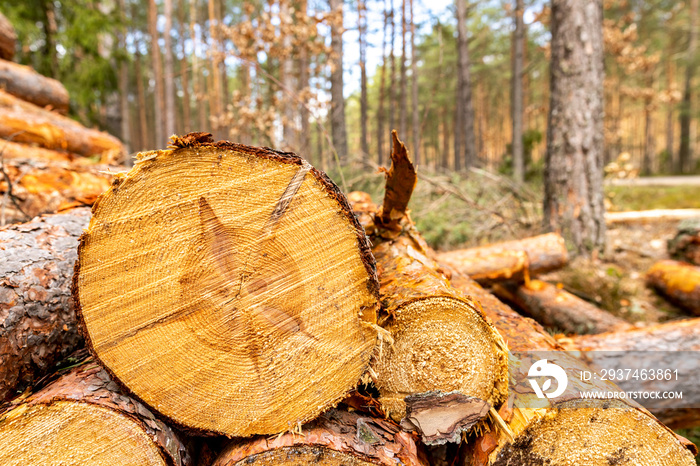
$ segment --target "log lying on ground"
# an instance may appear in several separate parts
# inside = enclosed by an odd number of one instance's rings
[[[23,100],[34,104],[40,107],[47,107],[60,113],[65,115],[68,111],[69,105],[69,95],[63,84],[54,79],[46,77],[38,73],[28,66],[17,64],[10,61],[0,59],[0,89],[4,89],[8,93]]]
[[[235,440],[228,445],[211,466],[228,466],[281,464],[286,465],[352,466],[380,465],[393,466],[400,464],[408,466],[427,466],[428,463],[411,435],[400,430],[398,426],[389,421],[339,409],[333,409],[323,414],[317,419],[302,427],[301,432],[292,432],[273,438],[259,437],[248,440]]]
[[[568,255],[564,240],[558,233],[550,233],[525,239],[503,242],[475,248],[445,252],[437,255],[437,260],[450,266],[461,273],[466,274],[485,287],[497,282],[508,281],[522,282],[533,276],[563,267],[568,261]]]
[[[584,400],[578,392],[588,390],[619,391],[613,384],[596,380],[585,382],[569,376],[567,391],[556,399],[539,399],[530,391],[511,387],[509,401],[498,411],[510,428],[513,438],[503,429],[486,433],[471,443],[465,453],[464,464],[472,466],[495,465],[502,466],[554,464],[564,466],[607,466],[611,464],[678,465],[694,466],[694,445],[671,431],[640,406],[632,401],[615,399]],[[509,346],[511,353],[511,383],[519,383],[527,379],[531,363],[522,356],[537,351],[533,357],[538,358],[556,351],[556,364],[573,373],[591,369],[581,361],[566,353],[561,352],[562,347],[535,322],[519,315],[466,276],[453,272],[452,285],[478,300]]]
[[[123,144],[116,138],[104,132],[86,128],[74,120],[24,101],[5,92],[0,90],[0,137],[18,142],[34,144],[50,149],[63,150],[85,156],[100,156],[102,163],[113,163],[121,161],[126,154]]]
[[[10,160],[30,160],[38,162],[60,162],[84,165],[94,165],[96,161],[69,152],[47,149],[39,146],[3,140],[0,143],[0,153],[5,161]]]
[[[657,222],[676,221],[691,218],[695,218],[700,217],[700,209],[655,209],[655,210],[620,212],[606,212],[605,217],[606,223],[610,225],[619,224],[652,223]]]
[[[361,223],[370,236],[380,278],[380,295],[385,313],[381,316],[380,323],[393,336],[393,346],[384,347],[374,366],[381,403],[388,414],[397,421],[405,417],[429,444],[461,441],[461,431],[467,431],[488,413],[489,407],[499,406],[507,394],[507,349],[504,342],[474,302],[455,291],[433,261],[426,256],[427,245],[416,233],[414,225],[404,212],[414,186],[405,173],[415,173],[404,146],[394,135],[394,149],[392,153],[392,167],[388,173],[386,197],[379,212],[366,193],[352,193],[348,196]],[[453,418],[443,417],[441,426],[430,422],[431,416],[444,415],[449,410]],[[414,395],[407,406],[407,395]]]
[[[77,258],[78,238],[89,222],[90,210],[82,207],[65,213],[37,218],[25,224],[13,225],[0,229],[0,340],[0,403],[7,401],[23,391],[38,378],[51,371],[55,364],[73,352],[82,342],[76,321],[76,315],[70,288],[74,264]]]
[[[97,197],[110,187],[113,177],[122,168],[71,162],[37,162],[26,159],[11,159],[5,161],[3,165],[7,178],[0,180],[0,224],[24,221],[44,213],[53,213],[80,206],[90,206],[96,201]],[[4,194],[8,194],[11,187],[12,199],[6,199]]]
[[[8,19],[0,12],[0,59],[10,60],[14,57],[15,49],[15,45],[17,37],[14,28]]]
[[[10,410],[0,414],[0,464],[14,466],[34,464],[67,464],[103,466],[136,465],[188,466],[193,464],[184,442],[174,431],[158,419],[141,403],[131,398],[121,391],[105,370],[92,363],[88,363],[72,370]]]
[[[117,378],[145,402],[181,426],[194,430],[236,436],[279,433],[309,420],[335,404],[361,379],[377,342],[376,311],[378,306],[376,269],[368,241],[345,199],[333,182],[296,155],[224,142],[214,143],[206,132],[174,138],[173,150],[145,152],[130,173],[118,178],[94,206],[94,215],[80,245],[73,289],[91,350]]]
[[[555,328],[563,332],[573,334],[593,334],[626,329],[632,327],[632,325],[556,286],[539,280],[531,280],[527,283],[522,285],[512,284],[498,284],[492,289],[496,295],[514,305],[524,313],[546,327]]]
[[[698,266],[700,266],[700,217],[696,218],[688,219],[680,223],[676,235],[668,241],[668,251],[672,258]]]
[[[595,368],[619,371],[623,375],[627,369],[638,367],[638,362],[632,359],[638,357],[646,360],[653,359],[657,366],[663,369],[678,370],[682,375],[670,381],[668,391],[683,392],[682,403],[688,408],[677,408],[678,400],[668,400],[668,403],[656,401],[652,412],[661,422],[674,429],[687,428],[700,426],[700,384],[697,379],[697,356],[686,352],[700,351],[700,319],[690,319],[623,331],[603,333],[596,335],[584,335],[560,340],[568,350],[585,352],[582,356]]]
[[[647,284],[651,286],[657,291],[671,302],[691,312],[696,315],[700,315],[700,268],[691,264],[670,260],[656,262],[647,272],[646,277]]]

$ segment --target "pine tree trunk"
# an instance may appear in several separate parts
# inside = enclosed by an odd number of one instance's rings
[[[149,135],[153,136],[153,133],[148,131],[148,122],[146,112],[147,106],[144,85],[144,80],[142,72],[142,63],[141,56],[137,51],[134,58],[137,93],[138,114],[140,143],[137,149],[141,150],[145,150],[148,148],[156,147],[155,141],[150,140]]]
[[[180,51],[182,55],[180,62],[180,70],[182,90],[183,94],[182,101],[182,123],[178,134],[183,134],[192,131],[191,106],[189,75],[189,66],[188,55],[186,52],[186,42],[187,38],[185,33],[186,15],[186,0],[179,0],[178,11],[178,31],[180,47]]]
[[[467,17],[467,9],[466,0],[456,0],[457,27],[458,35],[457,41],[458,67],[457,117],[455,123],[455,172],[470,168],[476,161],[476,150],[474,128],[474,113],[472,104],[470,66],[466,21]]]
[[[17,36],[13,26],[7,18],[0,12],[0,59],[7,60],[12,60],[14,56]]]
[[[71,291],[73,268],[77,255],[76,249],[79,237],[90,219],[90,208],[81,208],[65,213],[41,217],[24,224],[11,225],[0,229],[0,272],[4,278],[0,286],[0,305],[3,310],[3,324],[0,331],[0,404],[17,396],[54,368],[55,364],[67,357],[84,342],[79,331]]]
[[[104,162],[122,160],[125,155],[125,149],[121,142],[114,137],[106,133],[84,127],[74,120],[26,102],[0,90],[0,137],[7,139],[11,138],[15,142],[20,142],[38,145],[45,148],[63,150],[85,156],[99,155]]]
[[[209,35],[212,46],[208,47],[208,52],[211,58],[209,74],[210,78],[210,86],[208,90],[209,100],[209,118],[212,130],[216,137],[221,137],[221,133],[222,129],[221,120],[223,113],[222,105],[223,101],[221,77],[219,70],[219,65],[221,60],[219,46],[217,12],[218,8],[217,4],[217,0],[207,0],[208,12]]]
[[[520,310],[522,314],[532,318],[544,326],[557,331],[569,334],[593,334],[623,330],[633,327],[629,323],[601,309],[554,285],[537,280],[531,280],[523,285],[511,284],[503,284],[494,287],[493,291],[499,298],[513,305]]]
[[[378,166],[383,166],[384,162],[384,153],[385,109],[384,109],[386,93],[386,71],[388,58],[386,52],[388,23],[389,19],[389,12],[387,8],[387,0],[384,0],[384,17],[382,43],[382,62],[380,71],[379,94],[379,100],[377,108],[376,124],[377,132],[377,162]]]
[[[689,14],[690,22],[689,39],[686,58],[686,68],[683,97],[680,112],[680,136],[679,159],[679,173],[685,173],[693,171],[691,145],[691,137],[690,130],[692,115],[692,103],[693,81],[697,64],[696,49],[697,51],[698,19],[699,12],[698,4],[699,0],[689,0]]]
[[[344,29],[343,22],[343,4],[342,0],[329,0],[330,11],[339,14],[338,24],[331,25],[331,44],[332,58],[331,85],[331,129],[333,146],[338,157],[341,161],[345,161],[348,155],[345,115],[345,103],[343,93],[343,41],[342,37]]]
[[[389,0],[390,36],[390,51],[389,56],[390,66],[389,85],[388,83],[389,101],[388,110],[389,120],[389,132],[394,131],[396,123],[395,117],[396,117],[394,109],[397,108],[396,84],[395,42],[395,12],[393,2],[393,0]],[[391,146],[391,141],[388,145]]]
[[[412,78],[411,82],[412,86],[411,95],[412,111],[411,109],[412,121],[412,140],[415,165],[421,165],[420,150],[420,138],[421,134],[420,125],[419,102],[418,87],[418,76],[417,57],[415,41],[414,3],[414,0],[409,0],[410,14],[411,53],[411,70]]]
[[[299,150],[301,154],[311,154],[311,122],[310,124],[311,113],[303,101],[298,107],[301,118],[301,130],[299,136]],[[298,65],[298,74],[299,78],[297,84],[297,89],[299,93],[309,92],[310,85],[309,81],[310,77],[310,73],[309,66],[310,66],[309,51],[308,47],[302,46],[299,52]],[[300,0],[299,10],[304,18],[308,18],[308,4],[307,0]],[[319,157],[321,154],[317,154]]]
[[[280,59],[281,63],[280,68],[280,80],[282,84],[283,141],[286,146],[293,151],[299,151],[297,139],[298,130],[295,124],[295,110],[296,104],[294,101],[293,91],[296,87],[294,84],[292,46],[292,33],[288,26],[281,29],[283,47],[290,52]],[[289,18],[290,21],[294,21],[294,14],[289,0],[282,0],[280,3],[280,16],[284,22],[284,18]]]
[[[152,466],[189,466],[194,464],[188,452],[184,439],[160,420],[145,406],[122,391],[105,370],[89,361],[62,376],[20,404],[1,414],[3,421],[0,425],[0,463],[11,465],[34,464],[83,464],[125,466],[135,464]]]
[[[367,239],[340,191],[327,177],[293,154],[223,142],[213,143],[207,133],[193,133],[174,140],[175,149],[145,153],[129,174],[119,178],[97,203],[90,226],[81,239],[74,292],[91,350],[126,387],[164,416],[192,430],[240,436],[276,434],[311,419],[340,400],[356,384],[365,370],[376,344],[377,278]]]
[[[485,286],[502,281],[511,281],[520,282],[524,281],[529,277],[555,270],[564,266],[568,263],[568,254],[565,243],[562,237],[555,233],[552,233],[518,240],[507,241],[474,248],[444,252],[436,255],[438,261],[446,264]]]
[[[175,80],[173,57],[172,37],[173,9],[173,0],[163,0],[165,23],[164,38],[164,73],[163,77],[164,81],[164,136],[169,137],[176,133],[175,116],[176,118],[175,101],[174,78]]]
[[[128,154],[132,149],[131,133],[131,123],[129,107],[129,79],[128,60],[121,58],[119,65],[119,89],[120,119],[121,129],[120,133],[121,139],[125,146],[125,150]],[[119,0],[118,4],[119,16],[124,25],[119,32],[119,44],[124,50],[126,47],[126,36],[128,31],[126,27],[126,5],[125,0]]]
[[[402,137],[406,137],[407,131],[407,80],[406,57],[407,25],[406,2],[409,0],[401,0],[401,56],[399,84],[399,133]]]
[[[575,254],[589,255],[594,251],[602,251],[605,244],[604,202],[602,185],[603,169],[603,79],[602,0],[553,0],[552,5],[551,89],[547,147],[545,162],[545,192],[544,207],[545,225],[552,231],[558,231],[573,245]]]
[[[363,158],[369,158],[368,123],[368,96],[367,85],[366,62],[366,32],[367,27],[366,8],[364,0],[359,0],[358,7],[358,37],[360,53],[360,61],[359,61],[361,77],[360,116],[360,124],[361,130],[360,145]]]
[[[317,419],[302,427],[303,436],[290,431],[272,440],[261,438],[235,440],[228,444],[211,466],[286,464],[297,464],[365,466],[374,465],[394,466],[398,464],[409,466],[428,466],[427,461],[411,435],[401,431],[399,427],[390,421],[362,415],[355,411],[350,412],[339,409],[333,409],[322,415]]]
[[[498,412],[509,427],[510,435],[503,429],[495,429],[480,436],[467,445],[463,464],[471,466],[515,466],[528,464],[545,465],[601,465],[633,463],[655,465],[694,465],[694,445],[671,431],[635,402],[627,399],[582,399],[580,391],[620,391],[613,383],[596,380],[585,382],[569,375],[567,391],[555,399],[539,399],[528,389],[511,387],[509,400]],[[508,343],[513,371],[510,376],[513,383],[528,380],[528,371],[537,358],[556,356],[556,364],[573,374],[591,368],[568,353],[562,352],[562,347],[538,324],[519,315],[467,277],[454,272],[451,281],[453,286],[478,301],[501,335]]]
[[[69,95],[63,84],[53,79],[42,76],[29,67],[0,59],[0,86],[4,91],[21,99],[41,107],[49,107],[49,109],[65,115],[68,111],[69,103]]]
[[[155,128],[154,135],[156,145],[151,148],[155,148],[165,140],[165,131],[167,130],[165,124],[165,95],[163,85],[163,73],[157,26],[158,14],[155,0],[148,0],[148,13],[149,33],[151,40],[151,61],[153,65],[153,70],[155,83],[154,106],[154,120]]]
[[[195,26],[197,23],[197,15],[196,0],[190,0],[190,39],[193,45],[192,62],[193,90],[195,98],[195,102],[197,113],[197,122],[199,131],[206,131],[209,127],[207,123],[206,112],[204,100],[204,90],[201,86],[201,74],[199,68],[199,61],[197,53],[199,49],[199,36],[196,32]]]
[[[513,173],[515,181],[519,183],[523,183],[525,170],[522,135],[523,133],[523,88],[522,83],[523,75],[524,23],[523,19],[524,9],[523,0],[515,0],[514,17],[515,26],[513,38],[513,71],[512,78],[513,82],[512,103],[512,147]]]

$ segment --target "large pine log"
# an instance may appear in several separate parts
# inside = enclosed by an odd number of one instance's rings
[[[96,130],[86,128],[77,122],[69,118],[42,108],[13,96],[4,91],[0,91],[0,137],[18,142],[36,144],[49,149],[63,150],[85,156],[99,156],[103,163],[112,163],[121,161],[126,154],[123,144],[116,138],[106,133]]]
[[[281,464],[291,466],[302,466],[312,464],[322,466],[364,466],[375,465],[394,466],[398,464],[409,466],[427,466],[428,463],[411,435],[400,430],[398,426],[387,420],[375,418],[339,409],[333,409],[323,414],[317,419],[302,427],[301,432],[291,432],[274,438],[258,437],[248,440],[234,440],[228,445],[211,466],[233,466]]]
[[[450,266],[461,273],[465,274],[484,286],[503,281],[510,281],[523,282],[532,276],[563,267],[568,261],[568,255],[565,243],[562,237],[556,233],[549,233],[543,235],[517,240],[510,241],[474,248],[444,252],[437,255],[437,260]]]
[[[69,95],[63,84],[54,79],[46,77],[38,73],[28,66],[17,64],[10,61],[0,59],[0,89],[4,89],[8,93],[23,100],[34,104],[40,107],[47,107],[60,113],[65,115],[68,111],[69,105]]]
[[[15,45],[17,37],[14,28],[8,19],[0,12],[0,59],[10,60],[14,57],[15,49]]]
[[[113,177],[120,168],[83,163],[82,157],[80,162],[39,162],[29,159],[13,159],[5,160],[3,165],[5,176],[0,182],[0,224],[24,221],[44,213],[53,213],[79,206],[90,206],[96,201],[97,197],[110,187]],[[12,199],[6,198],[5,194],[9,195],[10,188],[12,193]]]
[[[37,379],[52,369],[54,365],[74,351],[82,342],[77,323],[70,287],[74,264],[77,258],[77,240],[90,219],[90,209],[82,208],[65,213],[37,218],[25,224],[13,225],[0,229],[0,334],[0,403],[12,398],[23,391]]]
[[[135,465],[152,466],[189,466],[193,464],[183,439],[159,419],[141,403],[122,392],[106,371],[93,363],[89,362],[70,371],[20,404],[0,414],[0,463],[7,466],[17,466],[47,464],[61,464],[103,466]]]
[[[470,444],[463,463],[472,466],[496,465],[501,466],[531,465],[592,466],[608,466],[612,464],[637,464],[665,466],[676,465],[694,465],[694,445],[671,431],[635,402],[624,399],[583,400],[578,392],[595,389],[606,391],[620,391],[612,383],[595,380],[585,382],[569,376],[569,386],[562,396],[554,399],[538,399],[534,393],[511,387],[509,400],[499,411],[511,431],[510,435],[503,429],[486,433]],[[519,315],[469,278],[455,271],[452,275],[452,285],[480,301],[485,313],[508,343],[511,354],[511,383],[527,380],[532,361],[526,360],[529,353],[536,358],[557,351],[556,364],[574,373],[591,369],[580,360],[567,353],[561,352],[562,348],[538,323]]]
[[[594,335],[583,335],[561,340],[567,349],[584,352],[583,356],[593,367],[625,371],[639,363],[632,358],[652,359],[662,368],[681,370],[682,376],[668,384],[668,390],[683,392],[682,400],[670,400],[667,405],[662,402],[654,401],[654,405],[649,408],[655,416],[665,424],[674,429],[700,426],[700,384],[697,376],[697,353],[688,353],[700,351],[700,319],[690,319],[623,331],[611,332]],[[678,401],[682,402],[688,408],[678,408]],[[638,381],[632,380],[637,385]]]
[[[391,333],[393,344],[381,352],[374,366],[381,403],[388,414],[397,421],[406,418],[417,420],[419,415],[408,416],[408,411],[421,411],[421,416],[429,417],[431,411],[425,405],[444,415],[449,404],[452,413],[459,413],[454,419],[444,419],[438,430],[426,420],[414,422],[414,427],[421,432],[425,443],[460,442],[462,431],[467,431],[493,407],[500,405],[507,393],[507,349],[503,341],[475,303],[454,290],[433,260],[427,257],[427,245],[417,233],[405,210],[414,185],[409,175],[415,172],[405,148],[393,132],[392,166],[388,173],[386,194],[382,208],[378,210],[366,193],[350,193],[349,198],[360,221],[370,237],[380,279],[380,294],[383,312],[379,321]],[[442,394],[454,392],[456,398],[430,395],[436,391]],[[483,400],[487,405],[475,400],[471,403],[467,397]],[[415,395],[407,406],[407,395]]]
[[[492,289],[496,295],[514,305],[525,314],[547,327],[554,328],[565,333],[578,334],[594,334],[631,328],[632,325],[556,286],[539,280],[531,280],[527,283],[522,285],[512,284],[498,284]]]
[[[115,376],[142,400],[177,423],[193,430],[236,436],[279,433],[311,419],[338,402],[355,385],[366,370],[377,341],[376,315],[378,282],[369,243],[343,195],[327,177],[294,154],[224,142],[213,143],[209,134],[197,133],[174,139],[173,150],[145,152],[130,173],[117,179],[95,205],[91,222],[81,241],[73,288],[91,350]]]
[[[35,145],[15,142],[3,139],[0,143],[0,154],[5,161],[14,159],[29,160],[40,162],[70,162],[83,165],[94,165],[96,161],[65,151],[48,149]]]
[[[647,272],[646,277],[646,282],[671,302],[691,312],[696,315],[700,315],[700,268],[691,264],[670,260],[656,262]]]

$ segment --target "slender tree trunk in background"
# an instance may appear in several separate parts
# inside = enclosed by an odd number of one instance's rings
[[[186,133],[192,131],[191,108],[191,102],[189,84],[189,74],[188,57],[185,46],[186,38],[185,28],[186,20],[186,5],[185,0],[179,0],[178,13],[178,30],[179,40],[182,57],[180,63],[181,80],[183,93],[182,104],[183,109],[182,118],[182,124],[179,133]]]
[[[412,137],[413,145],[412,150],[414,163],[417,165],[421,163],[420,150],[420,120],[418,96],[418,79],[417,58],[415,42],[414,1],[410,0],[410,20],[411,50],[411,62],[412,84],[411,96],[412,106],[411,115],[412,113]]]
[[[132,148],[132,144],[130,130],[130,123],[129,102],[128,98],[129,92],[129,80],[128,65],[126,57],[121,57],[119,67],[119,85],[120,103],[121,125],[121,139],[125,146],[126,152],[129,153]],[[120,19],[122,23],[119,33],[119,46],[123,51],[126,47],[126,37],[127,33],[126,20],[126,7],[125,0],[119,0],[118,5]]]
[[[397,105],[396,100],[396,85],[395,87],[396,80],[395,57],[394,53],[395,47],[395,21],[393,0],[389,0],[390,8],[389,19],[390,17],[390,53],[389,57],[390,65],[390,73],[388,85],[389,99],[388,111],[389,117],[389,132],[395,130],[395,110]]]
[[[643,160],[641,170],[642,174],[647,176],[652,174],[654,169],[653,168],[656,143],[653,126],[653,97],[646,97],[644,100],[644,112],[645,118],[644,137]],[[653,69],[647,69],[646,86],[652,90],[654,83]]]
[[[172,0],[164,0],[165,31],[164,32],[164,84],[165,100],[164,98],[165,110],[164,120],[165,128],[165,137],[169,137],[176,133],[175,117],[176,113],[175,108],[174,73],[172,42],[172,27],[173,7]]]
[[[462,77],[459,72],[460,64],[460,57],[458,53],[458,73],[457,78],[456,101],[454,119],[454,149],[453,147],[454,157],[453,170],[459,173],[462,169],[462,160],[463,162],[462,149],[465,145],[464,138],[465,134],[460,130],[463,126],[464,114],[464,107],[461,105],[463,101],[463,94]]]
[[[199,59],[197,54],[199,50],[199,36],[196,31],[197,19],[197,15],[196,0],[190,0],[190,23],[189,27],[191,40],[193,45],[192,64],[193,89],[197,113],[197,119],[198,131],[206,131],[208,127],[206,116],[206,112],[204,107],[203,90],[201,87],[201,74],[199,70]]]
[[[343,29],[343,0],[329,0],[330,10],[338,12],[339,16],[338,22],[333,24],[331,28],[332,67],[331,78],[331,131],[333,143],[338,156],[341,161],[345,161],[348,155],[347,144],[345,116],[345,104],[343,94],[343,44],[342,39]]]
[[[281,22],[284,22],[280,28],[282,36],[282,45],[286,53],[280,60],[280,81],[283,87],[281,100],[283,129],[283,145],[294,151],[298,151],[297,134],[297,129],[295,123],[295,108],[297,105],[292,94],[293,90],[297,87],[294,84],[292,40],[292,33],[289,27],[292,24],[283,24],[287,21],[293,21],[293,10],[289,0],[282,0],[279,2]]]
[[[401,11],[401,44],[402,42],[401,51],[400,76],[399,114],[399,134],[401,138],[406,138],[407,130],[407,80],[406,57],[407,23],[406,4],[407,0],[401,0],[402,4]]]
[[[512,92],[512,152],[513,172],[514,180],[519,183],[523,183],[525,169],[523,147],[523,89],[522,85],[523,65],[523,52],[524,26],[523,15],[524,9],[523,0],[516,0],[514,12],[515,26],[513,41],[513,51],[514,55],[513,59]]]
[[[449,170],[450,140],[451,142],[449,127],[449,120],[450,122],[449,114],[444,106],[441,111],[443,136],[442,137],[442,153],[439,159],[440,167],[445,170]]]
[[[472,103],[470,69],[466,22],[467,16],[467,9],[466,0],[456,0],[457,25],[458,37],[457,43],[458,63],[458,88],[457,113],[459,122],[455,121],[455,135],[460,134],[459,141],[459,152],[455,152],[455,171],[470,168],[476,161],[476,154],[474,124],[474,113]],[[457,141],[455,146],[457,150]]]
[[[310,121],[311,115],[305,104],[307,99],[303,99],[302,103],[298,105],[299,112],[301,120],[301,130],[298,139],[299,150],[301,154],[306,154],[309,159],[311,159],[310,146]],[[308,91],[310,78],[309,67],[309,50],[305,44],[299,49],[299,56],[297,61],[298,65],[298,74],[297,87],[298,95],[302,95]],[[304,18],[308,18],[308,7],[307,0],[300,0],[298,8]]]
[[[220,86],[219,93],[221,100],[220,109],[221,107],[222,117],[225,117],[229,109],[229,105],[231,101],[230,97],[229,86],[226,62],[225,61],[226,53],[225,38],[220,29],[224,24],[225,6],[224,1],[217,0],[217,6],[216,15],[217,23],[216,38],[218,42],[218,49],[220,52],[220,56],[218,69],[220,76]],[[231,118],[224,118],[224,124],[223,133],[228,140],[231,131],[230,125]]]
[[[165,107],[165,100],[163,84],[163,73],[161,59],[161,54],[158,40],[157,21],[158,15],[155,0],[149,0],[148,18],[149,26],[149,34],[151,37],[151,59],[153,66],[155,85],[154,119],[155,129],[155,144],[152,149],[164,147],[167,142],[164,134],[167,130],[164,119]]]
[[[211,84],[209,91],[209,96],[210,122],[214,133],[215,139],[220,139],[221,126],[220,121],[223,115],[222,106],[223,99],[221,93],[221,75],[219,71],[219,66],[221,59],[221,52],[219,48],[217,12],[218,8],[216,0],[208,0],[208,13],[210,42],[209,49],[211,56],[211,66],[210,70]]]
[[[141,59],[141,54],[137,51],[135,54],[135,74],[137,89],[138,115],[140,138],[138,149],[141,150],[149,150],[155,147],[155,142],[148,137],[154,133],[148,131],[148,122],[146,112],[147,106],[143,78]]]
[[[603,251],[605,243],[604,197],[602,188],[604,135],[603,83],[604,79],[602,26],[603,16],[602,0],[552,0],[552,29],[550,83],[551,88],[547,148],[545,160],[545,188],[544,207],[545,225],[551,231],[559,231],[574,249],[574,254],[590,255],[594,251]]]
[[[360,58],[359,62],[361,75],[360,119],[361,133],[361,155],[364,159],[369,157],[368,124],[368,98],[367,85],[366,62],[366,39],[367,27],[366,8],[364,0],[359,0],[358,5],[358,36],[360,52]]]
[[[40,67],[38,71],[42,74],[60,80],[58,58],[56,44],[56,37],[58,30],[55,15],[55,10],[54,3],[50,0],[42,0],[41,3],[42,12],[44,17],[42,22],[44,35],[43,55],[49,59],[39,63],[48,63],[48,68]]]
[[[674,145],[675,128],[674,113],[674,105],[668,103],[666,117],[666,142],[667,164],[665,170],[669,173],[673,173],[676,166],[676,155]],[[671,57],[673,52],[669,50],[666,59],[666,65],[667,87],[670,92],[675,89],[675,76],[673,64]]]
[[[386,78],[387,57],[386,50],[387,34],[389,15],[387,7],[387,0],[384,0],[384,18],[382,44],[382,63],[380,71],[379,98],[376,121],[377,135],[377,162],[379,166],[382,166],[384,157],[384,133],[385,129],[384,120],[384,109]]]
[[[690,24],[689,39],[686,62],[686,69],[683,98],[681,106],[680,117],[679,173],[684,173],[692,170],[692,161],[690,128],[692,108],[692,82],[695,74],[697,59],[695,55],[697,48],[698,22],[698,0],[690,0],[689,5]]]

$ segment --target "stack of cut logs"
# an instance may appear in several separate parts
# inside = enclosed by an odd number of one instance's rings
[[[111,178],[109,165],[124,161],[125,149],[121,142],[111,135],[85,127],[66,116],[69,109],[69,96],[64,86],[58,81],[41,75],[29,67],[12,62],[15,50],[16,34],[8,20],[0,13],[0,169],[0,225],[28,220],[39,214],[92,204],[98,195],[108,188]]]
[[[418,178],[405,148],[395,135],[384,199],[379,207],[364,193],[343,194],[328,177],[294,154],[212,140],[209,134],[193,133],[172,139],[171,149],[142,153],[130,173],[117,176],[92,209],[78,208],[0,229],[0,402],[0,464],[165,465],[323,464],[346,465],[693,465],[696,448],[667,428],[697,424],[695,412],[661,411],[653,414],[629,399],[581,399],[580,390],[617,390],[609,382],[570,380],[575,389],[556,399],[537,400],[513,385],[527,377],[526,351],[556,351],[567,369],[589,370],[588,362],[576,358],[534,321],[518,314],[478,283],[491,286],[497,295],[529,311],[535,318],[574,333],[604,333],[571,338],[573,347],[613,349],[649,345],[672,349],[668,332],[695,336],[684,342],[694,350],[699,327],[691,322],[637,330],[557,288],[530,277],[566,264],[566,249],[557,234],[461,252],[437,254],[428,247],[408,215],[407,206]]]

